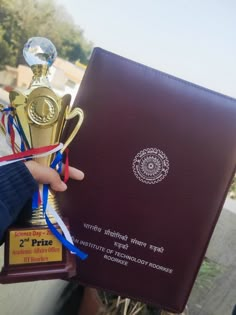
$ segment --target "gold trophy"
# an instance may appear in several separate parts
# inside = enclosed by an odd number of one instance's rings
[[[71,109],[70,105],[71,97],[69,94],[60,97],[51,88],[47,77],[49,68],[53,63],[57,55],[56,49],[50,40],[40,37],[33,37],[28,40],[24,47],[23,52],[26,61],[33,71],[33,77],[28,89],[23,91],[17,90],[11,91],[9,95],[10,101],[10,105],[13,109],[12,114],[20,132],[21,139],[24,143],[25,149],[36,149],[59,145],[63,130],[67,121],[72,119],[77,122],[72,125],[75,126],[68,138],[60,149],[61,155],[73,139],[77,133],[83,121],[83,111],[78,108]],[[75,256],[67,250],[49,228],[45,218],[45,210],[42,205],[38,205],[34,210],[30,209],[28,217],[24,218],[24,222],[23,226],[10,228],[8,231],[5,246],[5,261],[4,266],[0,275],[0,282],[5,283],[58,278],[65,279],[75,275],[76,271]],[[54,211],[54,216],[51,212],[46,214],[48,219],[57,233],[62,233],[62,229],[56,218],[60,218],[61,216],[55,195],[49,191],[47,203]],[[36,161],[49,167],[55,157],[55,153],[47,156],[35,158]],[[20,152],[20,144],[15,142],[14,150]],[[69,223],[65,221],[66,229]],[[42,191],[43,187],[39,187],[39,191]]]

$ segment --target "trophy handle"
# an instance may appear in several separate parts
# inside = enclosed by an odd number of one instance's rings
[[[65,120],[69,120],[76,117],[78,118],[78,120],[75,126],[75,127],[71,133],[69,137],[66,141],[61,151],[63,153],[64,151],[74,138],[79,130],[84,119],[84,115],[83,110],[77,107],[70,111],[69,106],[68,106],[66,110],[65,116]]]

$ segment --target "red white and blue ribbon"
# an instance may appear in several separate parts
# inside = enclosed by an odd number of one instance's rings
[[[57,152],[63,148],[63,144],[62,143],[58,143],[60,144],[45,146],[43,147],[26,150],[22,152],[19,152],[8,155],[1,157],[0,158],[0,166],[2,166],[20,161],[26,160],[29,159],[43,157],[53,154]]]
[[[82,260],[86,259],[88,255],[76,247],[75,247],[71,236],[69,231],[63,221],[56,212],[47,201],[48,201],[49,185],[44,183],[43,188],[43,194],[42,198],[43,202],[43,212],[47,223],[49,228],[56,238],[72,253],[78,256]],[[54,160],[51,165],[52,168],[56,168],[57,165],[61,163],[62,159],[62,155],[60,151],[58,151]],[[58,232],[58,231],[55,227],[51,222],[47,215],[47,212],[51,214],[52,215],[63,232],[64,236]],[[65,165],[65,172],[64,181],[67,181],[68,177],[68,165]]]

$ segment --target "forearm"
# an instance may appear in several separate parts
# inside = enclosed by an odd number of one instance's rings
[[[5,229],[15,221],[21,210],[26,203],[32,196],[34,191],[36,191],[38,186],[36,182],[26,167],[23,162],[16,162],[0,168],[0,240],[4,233]]]
[[[44,166],[34,161],[27,161],[26,163],[20,162],[15,163],[0,167],[0,240],[4,233],[5,229],[14,222],[27,201],[33,196],[33,192],[37,190],[39,184],[49,184],[51,189],[55,191],[65,191],[67,187],[65,183],[61,180],[60,176],[56,171],[49,167]],[[85,174],[79,170],[69,166],[69,177],[78,180],[82,180]]]

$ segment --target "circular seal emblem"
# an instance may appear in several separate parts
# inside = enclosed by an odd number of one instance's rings
[[[135,157],[132,165],[133,171],[137,179],[146,184],[155,184],[161,181],[167,176],[169,168],[169,161],[167,157],[164,152],[156,148],[146,148],[138,153]]]

